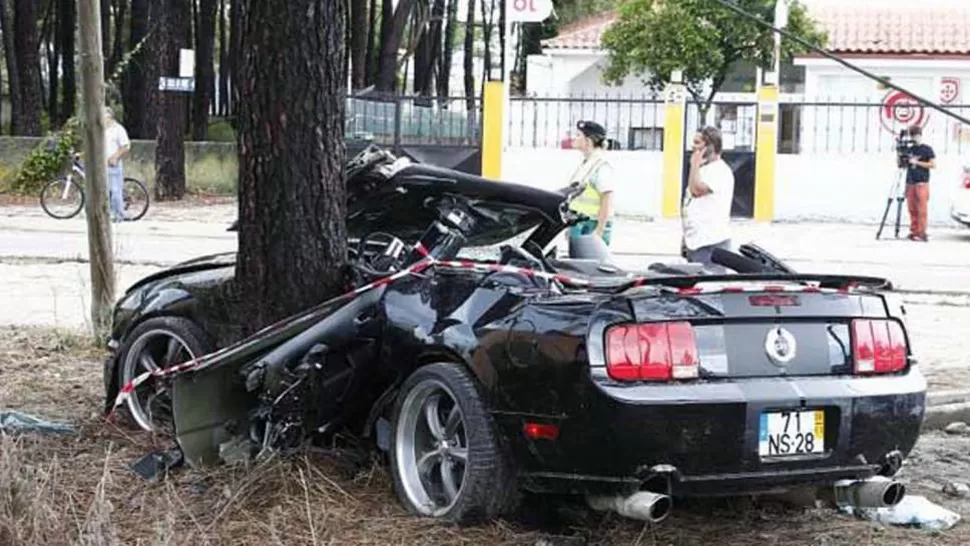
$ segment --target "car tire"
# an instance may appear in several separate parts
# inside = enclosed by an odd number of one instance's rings
[[[201,327],[191,320],[182,317],[167,316],[152,318],[144,321],[131,330],[119,350],[116,367],[119,390],[131,380],[149,369],[144,363],[143,356],[151,356],[152,361],[158,368],[165,368],[197,358],[214,351],[214,345]],[[160,432],[159,424],[167,425],[171,423],[170,405],[171,401],[163,385],[155,383],[154,379],[150,378],[129,396],[126,402],[127,413],[137,426],[145,431]],[[152,418],[150,407],[153,403],[168,404],[169,412],[158,420]],[[146,409],[147,398],[153,396],[153,400]],[[147,391],[149,395],[143,401],[141,394]],[[169,351],[174,351],[174,355],[169,359]]]
[[[413,514],[435,518],[452,523],[470,524],[501,516],[512,510],[518,497],[512,467],[474,377],[463,365],[451,363],[435,363],[417,369],[402,385],[394,405],[390,438],[390,459],[395,491],[403,505]],[[437,416],[436,424],[432,424],[431,415]],[[451,419],[457,410],[457,424]],[[422,468],[426,469],[426,476],[422,479]],[[455,475],[462,468],[459,481]]]

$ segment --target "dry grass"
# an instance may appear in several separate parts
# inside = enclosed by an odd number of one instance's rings
[[[970,535],[965,524],[941,535],[882,526],[839,515],[831,511],[794,509],[775,503],[754,504],[746,500],[678,505],[674,516],[657,527],[608,515],[592,514],[578,506],[550,499],[531,503],[519,518],[470,528],[458,528],[407,515],[394,496],[386,466],[342,452],[309,449],[286,458],[271,458],[246,467],[222,467],[206,471],[182,468],[154,483],[147,482],[131,471],[131,464],[148,452],[165,447],[123,425],[105,423],[98,413],[102,405],[100,354],[79,337],[57,331],[0,329],[0,409],[18,409],[53,419],[69,419],[81,425],[77,434],[68,436],[30,435],[0,438],[0,545],[58,545],[279,544],[633,544],[652,545],[717,543],[771,545],[968,544]]]

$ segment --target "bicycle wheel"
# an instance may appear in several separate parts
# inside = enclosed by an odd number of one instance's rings
[[[61,177],[48,183],[42,190],[40,197],[41,206],[48,215],[57,219],[69,219],[79,214],[85,204],[85,196],[83,188],[75,181],[66,177]]]
[[[135,179],[125,177],[123,187],[123,195],[125,208],[126,218],[131,221],[136,221],[142,218],[146,214],[150,204],[150,199],[148,191],[144,184]]]

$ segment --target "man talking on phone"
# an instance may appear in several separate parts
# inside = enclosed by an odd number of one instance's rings
[[[722,136],[717,128],[708,125],[694,135],[688,182],[684,197],[682,255],[689,262],[703,264],[708,267],[716,267],[710,259],[715,248],[730,249],[731,239],[729,224],[735,183],[734,175],[729,165],[721,158],[722,146]]]

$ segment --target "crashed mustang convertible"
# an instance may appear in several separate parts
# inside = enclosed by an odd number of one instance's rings
[[[903,309],[886,292],[886,280],[860,276],[799,274],[754,244],[714,255],[729,273],[713,273],[693,264],[656,264],[641,272],[624,271],[599,255],[560,257],[553,246],[558,235],[582,217],[567,209],[578,188],[546,191],[415,163],[372,146],[350,160],[345,168],[353,285],[347,293],[244,338],[233,325],[234,254],[200,258],[138,281],[117,304],[105,375],[108,411],[122,406],[146,430],[171,429],[187,464],[196,466],[244,460],[344,430],[365,438],[388,455],[397,496],[410,512],[457,522],[492,517],[514,510],[520,492],[582,494],[592,507],[654,522],[666,518],[677,497],[773,493],[806,487],[846,505],[879,507],[899,503],[906,490],[894,477],[920,435],[927,385],[911,353]],[[497,255],[489,262],[474,254],[484,247]]]

